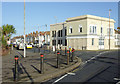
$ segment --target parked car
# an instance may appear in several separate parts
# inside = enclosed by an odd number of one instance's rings
[[[27,49],[31,49],[32,48],[32,44],[28,43],[27,45]]]
[[[18,49],[24,49],[24,43],[20,43],[18,47]]]

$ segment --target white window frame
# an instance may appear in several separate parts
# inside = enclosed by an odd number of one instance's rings
[[[92,47],[94,44],[94,38],[92,38]]]
[[[89,28],[89,34],[97,34],[97,26],[95,25],[90,25]]]
[[[100,32],[102,35],[103,33],[103,27],[101,25]],[[102,29],[102,30],[101,31],[101,29]]]
[[[81,25],[79,25],[78,31],[80,32],[81,28],[82,30],[81,34],[83,31],[83,29]]]
[[[112,27],[110,27],[110,35],[113,35],[113,28]],[[109,35],[109,27],[107,28],[107,35]],[[112,30],[111,29],[112,29]],[[112,32],[111,32],[112,31]]]
[[[69,33],[71,33],[73,32],[73,29],[72,32],[71,31],[72,27],[70,25],[69,29]]]

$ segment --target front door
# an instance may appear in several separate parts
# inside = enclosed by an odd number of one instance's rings
[[[102,50],[104,49],[104,39],[100,38],[99,41],[99,49]]]

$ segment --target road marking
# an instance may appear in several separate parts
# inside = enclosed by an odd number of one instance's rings
[[[68,73],[58,79],[51,84],[54,84],[66,77],[68,75],[75,75],[75,73]]]
[[[119,78],[114,78],[114,80],[120,80]]]
[[[116,83],[116,84],[120,84],[120,81]]]
[[[70,75],[75,75],[75,73],[67,73]]]
[[[94,59],[99,56],[105,53],[110,52],[108,51],[104,51],[106,52],[102,52],[95,56],[91,58],[86,61],[85,62],[83,65]]]

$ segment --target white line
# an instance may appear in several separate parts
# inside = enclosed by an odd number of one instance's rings
[[[75,75],[75,73],[67,73],[70,75]]]
[[[120,84],[120,81],[116,83],[116,84]]]
[[[53,82],[52,84],[54,84],[62,79],[68,75],[69,74],[65,74],[65,75]]]
[[[61,80],[69,74],[70,75],[75,75],[75,73],[68,73],[58,79],[51,84],[54,84],[59,81]]]
[[[114,80],[120,80],[119,78],[114,78]]]

